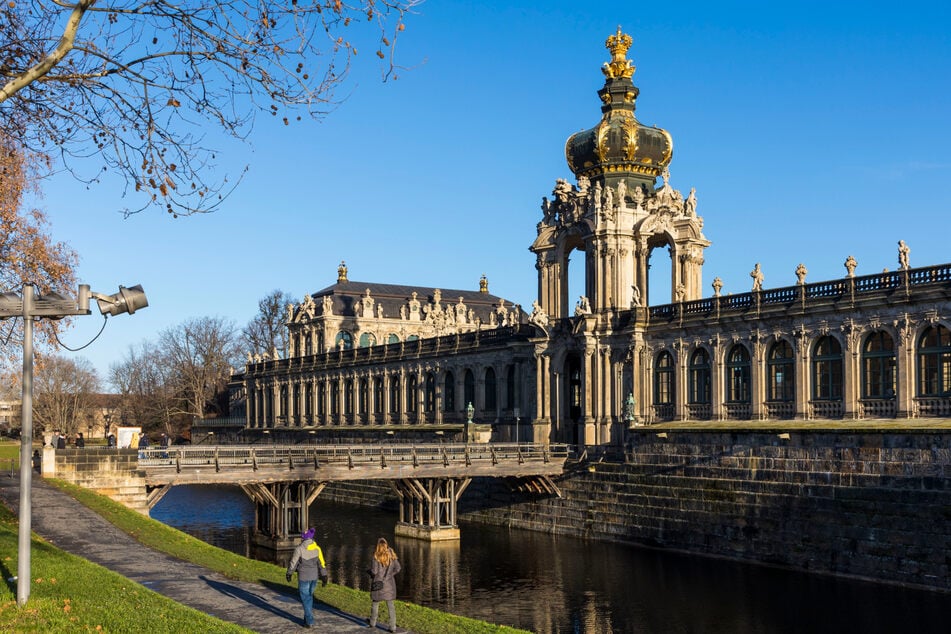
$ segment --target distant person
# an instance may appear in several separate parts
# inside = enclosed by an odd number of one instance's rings
[[[161,458],[168,458],[169,437],[166,433],[162,433],[160,440],[160,446],[162,450]]]
[[[84,437],[82,432],[79,432],[75,440],[75,447],[78,449],[83,449],[85,446],[85,442]]]
[[[310,528],[301,534],[302,541],[295,549],[288,565],[285,578],[290,581],[294,572],[298,573],[298,589],[304,612],[304,628],[314,628],[313,606],[314,592],[318,579],[322,579],[322,585],[326,585],[328,578],[326,571],[325,562],[321,548],[314,542],[315,528]]]
[[[41,473],[41,464],[42,458],[38,449],[33,451],[32,458],[32,467],[37,473]]]
[[[396,618],[394,602],[396,595],[395,575],[401,571],[401,566],[396,554],[388,545],[384,538],[380,538],[377,543],[370,569],[368,570],[371,580],[370,594],[372,603],[369,627],[374,628],[377,622],[379,603],[384,600],[387,605],[389,620],[389,632],[396,632]]]
[[[110,448],[115,448],[116,446],[116,438],[114,434],[110,432],[108,435],[107,440],[107,446]]]
[[[66,449],[66,439],[61,432],[57,432],[56,447],[58,449]]]
[[[149,440],[147,434],[143,433],[140,437],[138,442],[139,456],[140,457],[144,458],[145,456],[144,450],[149,449]]]

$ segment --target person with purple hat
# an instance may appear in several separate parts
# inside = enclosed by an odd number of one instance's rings
[[[322,551],[320,547],[314,542],[315,528],[309,528],[301,534],[301,543],[296,547],[288,565],[285,578],[290,581],[294,571],[298,573],[298,588],[304,612],[304,628],[314,628],[313,606],[314,592],[318,579],[321,579],[323,586],[327,584],[328,576]]]

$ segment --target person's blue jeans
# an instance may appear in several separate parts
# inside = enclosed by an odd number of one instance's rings
[[[298,580],[298,586],[299,592],[304,612],[304,620],[306,625],[310,626],[314,624],[313,611],[313,607],[314,591],[318,580],[306,581]]]

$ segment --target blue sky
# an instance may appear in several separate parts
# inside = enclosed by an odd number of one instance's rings
[[[236,175],[245,164],[251,169],[224,207],[214,214],[174,220],[157,211],[123,219],[118,210],[130,205],[114,182],[89,189],[65,176],[46,182],[43,206],[51,218],[54,237],[68,242],[80,255],[79,279],[101,293],[114,293],[118,285],[143,284],[151,305],[137,314],[110,319],[102,336],[82,352],[103,374],[132,346],[192,317],[221,316],[242,327],[255,314],[258,300],[276,288],[300,298],[334,283],[338,262],[347,261],[351,280],[474,289],[484,272],[492,292],[528,307],[538,292],[532,244],[542,196],[550,196],[556,177],[574,180],[564,159],[564,143],[570,134],[598,123],[606,38],[619,26],[635,40],[628,57],[636,64],[637,116],[642,123],[666,128],[675,139],[670,184],[685,193],[696,186],[705,235],[713,244],[705,252],[704,297],[715,275],[724,281],[723,293],[749,291],[752,265],[760,261],[767,288],[794,284],[797,263],[806,263],[809,282],[843,277],[846,256],[857,258],[859,275],[897,268],[897,239],[910,244],[912,266],[951,262],[947,236],[951,173],[951,11],[944,2],[718,3],[428,2],[409,18],[397,50],[407,69],[397,80],[381,84],[374,56],[362,53],[348,85],[349,97],[323,121],[285,126],[262,114],[247,144],[224,144],[221,164]],[[72,348],[85,344],[101,326],[98,315],[79,318],[60,339]],[[666,303],[670,298],[651,296],[651,304]]]

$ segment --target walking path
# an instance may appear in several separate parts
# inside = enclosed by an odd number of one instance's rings
[[[103,566],[179,603],[262,634],[284,633],[302,626],[303,610],[296,590],[287,587],[277,588],[229,579],[216,572],[172,557],[144,546],[94,512],[65,494],[34,477],[32,487],[32,530],[57,547]],[[352,634],[369,632],[364,617],[344,613],[315,599],[314,613],[317,632],[332,634]],[[0,496],[15,513],[19,513],[19,478],[2,475],[0,479]]]

